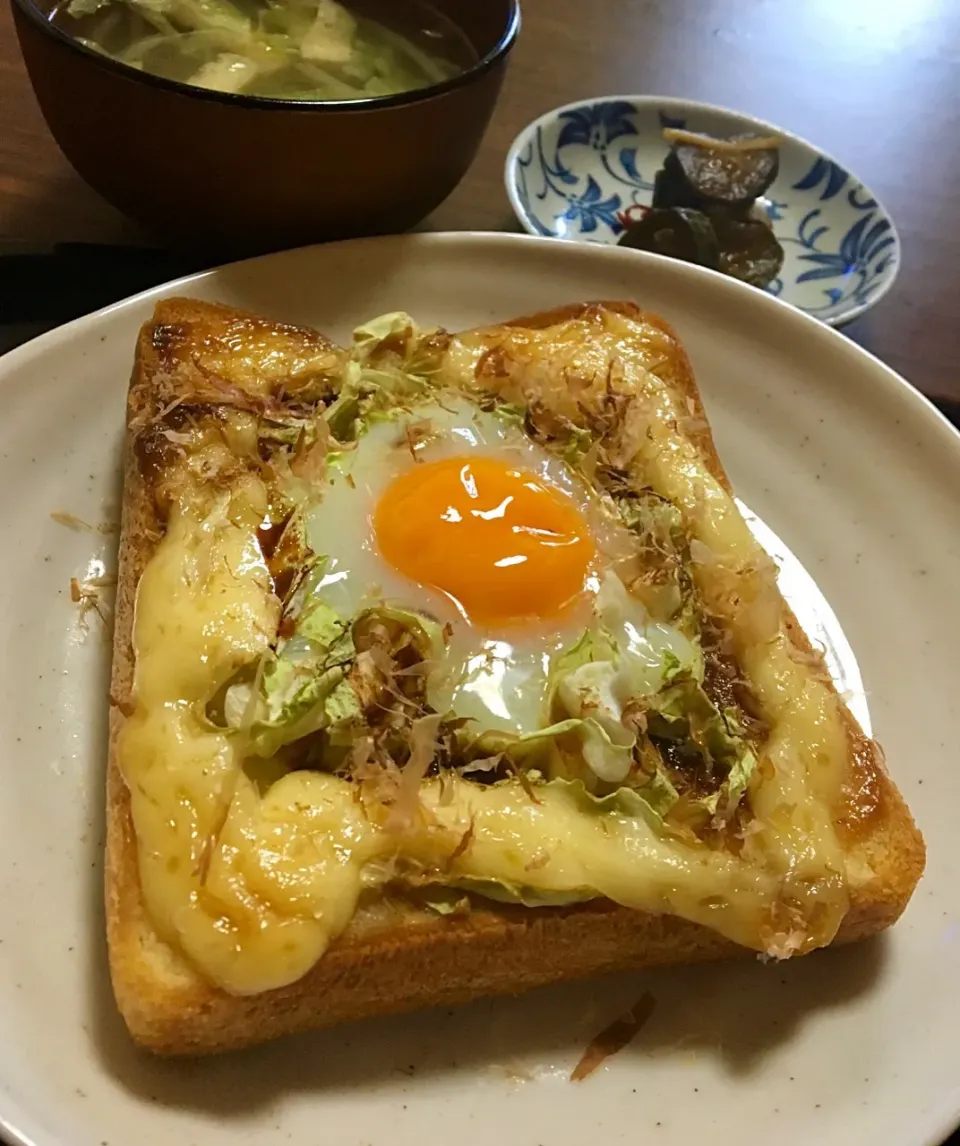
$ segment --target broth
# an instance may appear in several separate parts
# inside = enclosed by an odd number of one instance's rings
[[[478,57],[462,30],[425,0],[341,3],[337,0],[58,0],[48,18],[52,23],[88,47],[136,69],[169,79],[216,91],[287,100],[322,101],[357,100],[403,93],[437,84],[469,69]]]

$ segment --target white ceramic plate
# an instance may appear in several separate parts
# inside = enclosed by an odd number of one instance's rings
[[[960,996],[955,983],[960,923],[956,829],[960,771],[956,763],[960,576],[960,439],[933,408],[895,375],[836,333],[758,291],[686,265],[621,251],[518,236],[412,236],[303,250],[216,271],[144,295],[50,334],[0,360],[2,518],[0,734],[0,1122],[14,1141],[44,1146],[420,1145],[453,1137],[460,1146],[580,1146],[590,1138],[674,1146],[691,1142],[911,1146],[936,1143],[960,1113]],[[114,1011],[105,968],[100,905],[101,794],[109,651],[93,615],[84,638],[68,582],[113,561],[114,537],[58,525],[50,513],[67,512],[94,524],[116,520],[124,396],[136,331],[156,299],[174,292],[221,300],[346,336],[355,319],[402,307],[431,322],[460,327],[584,298],[632,296],[673,321],[691,353],[723,457],[742,498],[796,553],[830,600],[858,657],[877,735],[929,841],[929,869],[903,921],[883,940],[778,966],[753,961],[610,979],[447,1011],[367,1023],[213,1061],[158,1062],[133,1050]],[[588,1040],[648,990],[657,1008],[635,1043],[579,1085],[567,1078]]]

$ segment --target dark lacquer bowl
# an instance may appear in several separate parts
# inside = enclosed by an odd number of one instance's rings
[[[295,102],[217,93],[138,72],[82,46],[46,20],[51,0],[12,0],[13,15],[28,72],[46,122],[69,161],[86,181],[123,212],[161,234],[249,250],[404,230],[418,223],[451,193],[473,160],[496,103],[509,54],[519,31],[519,0],[432,0],[434,6],[456,23],[471,41],[479,60],[469,71],[441,84],[402,95],[351,102]]]

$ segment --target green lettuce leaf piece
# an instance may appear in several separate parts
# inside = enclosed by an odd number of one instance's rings
[[[726,716],[711,702],[699,680],[682,674],[673,678],[673,682],[647,702],[649,726],[651,733],[670,739],[691,740],[707,760],[730,764],[738,758],[742,749],[742,737],[728,725]]]
[[[612,495],[622,521],[640,540],[649,561],[659,569],[660,576],[656,584],[648,585],[643,594],[645,604],[656,617],[667,620],[691,637],[698,633],[699,625],[693,583],[685,559],[689,544],[681,511],[673,504],[647,489],[636,491],[623,491]]]
[[[631,786],[639,775],[635,767],[637,736],[622,720],[625,705],[639,702],[651,736],[693,744],[710,767],[718,770],[719,789],[702,802],[710,814],[730,815],[745,793],[757,761],[733,707],[721,712],[702,688],[702,660],[686,665],[669,647],[662,650],[661,689],[647,696],[636,691],[640,676],[630,673],[625,648],[602,626],[586,634],[555,660],[549,680],[551,712],[570,714],[569,718],[520,738],[521,744],[536,745],[572,732],[579,737],[583,761],[602,785],[622,785],[630,776]],[[678,800],[678,793],[662,760],[653,775],[634,787],[657,816],[664,817]],[[567,770],[558,756],[558,773]],[[550,775],[557,774],[548,766],[544,770]]]
[[[653,720],[652,730],[658,735],[674,739],[686,739],[689,731],[689,717],[694,709],[708,719],[713,713],[707,697],[692,679],[688,679],[680,682],[675,681],[659,693],[649,699],[648,704],[649,712]]]
[[[424,897],[426,905],[429,909],[441,915],[457,914],[460,909],[459,903],[462,898],[458,899],[450,896],[441,897]]]
[[[374,414],[385,420],[390,420],[403,413],[407,412],[405,404],[413,403],[428,393],[429,387],[425,379],[419,375],[402,367],[388,368],[374,368],[366,365],[361,371],[361,384],[369,393],[369,400],[370,417]]]
[[[346,443],[353,442],[360,438],[373,421],[391,421],[409,411],[410,406],[426,398],[432,392],[426,378],[401,366],[386,366],[377,368],[354,361],[348,364],[338,396],[326,409],[324,416],[336,441]],[[329,459],[332,465],[343,460],[343,455],[335,453]]]
[[[576,468],[594,443],[595,439],[593,432],[566,419],[560,418],[554,432],[549,433],[549,445],[571,468]],[[492,410],[501,419],[515,425],[532,438],[543,441],[542,436],[536,425],[536,410],[523,404],[500,402],[494,392],[484,392],[480,399],[481,408]]]
[[[534,907],[562,906],[595,898],[598,893],[594,890],[586,887],[567,891],[549,891],[497,880],[464,876],[451,881],[452,886],[496,902]]]
[[[629,775],[633,764],[634,735],[622,728],[623,742],[617,743],[600,723],[592,718],[572,718],[521,736],[518,743],[519,748],[541,745],[565,734],[576,733],[580,739],[581,751],[592,772],[600,778],[618,777],[621,782]],[[678,800],[678,794],[664,771],[660,768],[655,775],[636,789],[619,788],[618,791],[635,791],[657,817],[662,818]],[[512,757],[522,754],[508,746],[499,750]],[[559,777],[549,783],[575,783],[583,786],[583,780],[569,781]],[[619,780],[608,780],[615,783]]]
[[[408,313],[402,312],[393,312],[376,317],[357,327],[353,330],[353,344],[354,352],[361,361],[367,359],[377,350],[381,349],[385,343],[391,344],[392,349],[405,349],[407,345],[419,332],[417,325]]]
[[[518,743],[529,743],[544,739],[554,739],[569,732],[578,731],[584,722],[578,718],[571,718],[554,724],[545,728],[536,730],[520,735],[517,739]]]
[[[276,420],[262,421],[257,433],[261,440],[292,448],[296,446],[302,432],[308,431],[308,427],[312,427],[312,423],[304,419],[292,418],[282,421]]]
[[[347,680],[342,680],[333,690],[326,699],[325,706],[325,715],[329,725],[344,725],[355,721],[360,717],[361,712],[358,700],[354,690]]]
[[[580,738],[583,759],[593,774],[604,783],[621,784],[633,770],[637,734],[623,724],[624,705],[642,695],[642,681],[650,679],[650,669],[633,660],[635,654],[617,641],[605,625],[599,623],[553,661],[548,682],[550,711],[571,713],[571,719],[553,727],[552,735],[575,730]],[[663,649],[662,670],[653,679],[671,680],[686,669],[670,649]],[[665,774],[660,774],[656,803],[663,808],[678,797]]]
[[[460,914],[468,910],[470,905],[465,890],[450,886],[438,884],[427,884],[417,888],[411,894],[411,898],[417,903],[440,915],[446,916]]]
[[[625,816],[644,819],[660,830],[663,825],[663,818],[677,800],[677,794],[667,778],[663,777],[662,782],[656,781],[639,788],[622,786],[605,795],[596,795],[588,791],[582,780],[553,779],[547,786],[564,790],[570,799],[574,801],[580,810],[593,814],[614,813]]]
[[[355,692],[345,677],[355,654],[350,624],[314,593],[328,562],[323,556],[315,560],[291,602],[287,615],[295,621],[292,635],[278,645],[277,657],[263,668],[259,697],[252,698],[252,682],[237,683],[228,690],[224,706],[228,725],[247,737],[250,754],[263,757],[275,754],[281,747],[334,724],[355,721],[361,712]],[[250,721],[250,704],[255,706]]]
[[[604,783],[621,783],[632,770],[637,737],[622,721],[624,702],[634,696],[636,683],[628,658],[632,655],[622,649],[606,626],[599,623],[553,661],[548,682],[550,711],[570,713],[576,721],[584,761],[594,774]],[[668,651],[673,663],[679,667],[679,659]]]
[[[735,709],[727,707],[721,712],[708,697],[699,681],[682,673],[675,676],[672,683],[649,702],[648,726],[650,733],[669,739],[694,742],[705,759],[726,769],[726,775],[718,790],[698,802],[712,815],[722,813],[726,818],[734,811],[745,793],[758,761],[755,753],[747,740]]]
[[[397,312],[376,318],[354,329],[352,356],[345,369],[337,397],[327,407],[323,415],[337,441],[345,443],[356,441],[374,419],[395,417],[404,410],[404,405],[426,394],[429,388],[425,379],[418,371],[420,364],[415,361],[421,331],[408,314]],[[336,464],[343,456],[331,459]]]
[[[493,412],[501,419],[522,429],[524,426],[527,413],[527,407],[521,404],[505,403],[499,403],[494,406]]]
[[[379,317],[355,329],[353,352],[355,363],[361,367],[364,380],[403,397],[410,397],[418,391],[423,392],[430,390],[430,377],[437,373],[442,364],[447,342],[440,331],[423,331],[409,315],[401,312]]]
[[[677,803],[679,796],[676,789],[663,768],[658,768],[656,772],[644,783],[630,790],[637,793],[654,813],[662,818],[666,816],[673,806]]]
[[[595,440],[594,435],[591,431],[583,427],[571,426],[569,430],[569,435],[561,451],[561,455],[570,466],[577,467],[593,445]]]
[[[358,378],[344,383],[337,397],[324,411],[324,417],[334,438],[343,443],[355,441],[362,433],[363,413],[363,398]]]
[[[518,746],[535,746],[543,742],[552,741],[565,734],[574,733],[580,738],[581,750],[591,769],[602,778],[605,774],[616,773],[622,778],[629,773],[633,761],[632,750],[636,739],[627,729],[622,728],[623,742],[619,744],[595,718],[569,718],[542,729],[538,729],[521,735],[516,742]],[[514,755],[508,747],[507,755]]]
[[[642,536],[648,535],[670,541],[677,550],[685,548],[686,540],[682,513],[676,505],[646,489],[633,494],[614,495],[614,499],[622,520],[627,527]]]
[[[425,615],[397,606],[383,603],[372,607],[364,611],[364,616],[372,615],[394,623],[406,629],[413,636],[415,647],[425,661],[440,656],[444,647],[443,636],[443,626]]]
[[[739,803],[745,793],[758,762],[756,755],[750,748],[745,747],[741,756],[731,768],[721,792],[720,806],[733,810]]]
[[[532,769],[552,776],[556,770],[551,761],[551,754],[555,749],[555,742],[565,734],[576,734],[580,740],[582,752],[587,744],[593,753],[609,755],[609,766],[619,769],[623,747],[615,744],[603,728],[592,719],[568,718],[546,727],[519,734],[502,730],[475,730],[468,726],[460,731],[457,737],[462,751],[472,759],[489,758],[502,755],[532,776]],[[631,750],[627,749],[628,760],[632,762]]]
[[[746,742],[737,711],[728,707],[723,710],[722,721],[726,734],[725,755],[728,762],[733,757],[727,776],[719,790],[703,800],[702,804],[713,815],[720,814],[725,820],[732,814],[745,794],[758,764],[758,758],[750,745]],[[716,738],[717,743],[722,739],[724,733],[717,731]]]
[[[301,641],[309,642],[325,653],[333,651],[343,642],[344,648],[336,651],[352,654],[352,642],[345,640],[350,628],[349,622],[340,617],[334,609],[317,597],[308,595],[296,620],[295,637]]]
[[[583,755],[591,770],[602,779],[616,780],[625,778],[633,766],[633,752],[637,738],[618,721],[612,720],[602,722],[595,717],[583,719],[580,733]]]
[[[330,727],[334,723],[353,719],[360,716],[360,707],[353,689],[345,677],[344,668],[337,666],[307,679],[290,692],[285,702],[272,704],[273,715],[253,723],[247,735],[250,754],[266,758],[275,755],[282,747],[313,733]]]
[[[663,678],[664,684],[669,684],[679,675],[684,671],[684,667],[679,658],[670,649],[664,650],[663,657]]]
[[[363,715],[359,701],[348,675],[356,654],[354,631],[364,621],[373,618],[399,626],[409,633],[421,657],[428,660],[442,643],[442,627],[416,613],[383,605],[364,611],[355,618],[346,621],[316,593],[326,566],[326,559],[318,559],[304,580],[292,635],[280,646],[277,657],[265,667],[253,719],[245,729],[252,690],[251,683],[235,684],[228,692],[225,704],[228,724],[247,736],[250,754],[269,757],[283,747],[317,731],[326,730],[337,747],[347,747]]]
[[[619,650],[610,633],[605,627],[599,626],[586,630],[576,643],[559,654],[552,662],[547,683],[552,692],[561,679],[586,664],[600,662],[614,662],[618,655]]]

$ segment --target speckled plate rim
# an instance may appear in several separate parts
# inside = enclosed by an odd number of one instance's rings
[[[0,611],[2,636],[25,650],[15,672],[0,667],[6,706],[0,722],[0,774],[6,782],[0,810],[0,1004],[0,1131],[22,1146],[164,1146],[174,1139],[209,1146],[315,1142],[318,1112],[340,1146],[422,1146],[441,1118],[457,1123],[462,1146],[483,1146],[494,1132],[506,1146],[549,1140],[552,1146],[581,1146],[585,1131],[636,1136],[641,1118],[664,1146],[692,1140],[653,1122],[649,1105],[630,1098],[640,1090],[722,1146],[742,1141],[744,1121],[788,1146],[811,1140],[843,1146],[870,1115],[876,1146],[936,1146],[960,1118],[960,1089],[953,1066],[960,1051],[960,996],[942,990],[955,948],[922,962],[933,941],[955,943],[960,932],[960,889],[955,878],[955,806],[960,797],[950,696],[932,696],[910,676],[898,691],[886,632],[876,634],[872,606],[916,582],[913,549],[896,545],[863,583],[849,584],[857,544],[855,510],[888,516],[892,491],[916,512],[896,515],[902,529],[923,528],[928,570],[912,619],[912,640],[935,642],[926,660],[907,646],[903,663],[938,668],[955,680],[960,617],[948,610],[960,575],[953,490],[960,487],[960,434],[908,382],[848,340],[775,298],[690,265],[612,248],[517,236],[456,234],[395,237],[292,251],[171,282],[51,332],[0,359],[0,394],[17,394],[0,433],[0,475],[19,474],[21,496],[4,502],[0,522],[20,540],[0,569],[0,599],[20,606]],[[687,342],[734,484],[757,512],[798,549],[835,606],[876,692],[881,737],[896,740],[897,778],[928,836],[932,865],[906,916],[884,942],[790,962],[773,972],[745,961],[643,976],[657,993],[658,1011],[635,1045],[610,1061],[581,1089],[566,1078],[587,1040],[641,990],[634,975],[463,1008],[365,1024],[182,1068],[134,1055],[113,1013],[105,976],[95,880],[103,746],[89,707],[105,709],[104,650],[75,640],[75,615],[63,592],[66,575],[88,558],[87,538],[50,524],[46,497],[69,493],[72,509],[93,521],[103,498],[115,496],[122,407],[135,331],[158,299],[182,293],[243,305],[295,322],[318,321],[338,338],[372,308],[427,307],[438,322],[483,322],[586,297],[633,297],[662,311]],[[723,1013],[741,1022],[785,1009],[787,1029],[752,1067],[708,1054],[690,1057],[668,1032],[712,1037],[709,1024]],[[862,441],[891,445],[870,489],[859,488],[847,416],[863,400]],[[34,737],[39,671],[60,653],[76,687],[58,680],[41,691],[60,724]],[[864,1091],[851,1051],[916,1072]],[[841,1105],[814,1116],[811,1086],[798,1064]],[[267,1079],[278,1087],[265,1108],[247,1106]],[[807,521],[796,491],[804,472],[812,501]],[[465,1050],[480,1050],[454,1071],[437,1068]],[[16,859],[40,839],[35,861],[13,870]],[[487,1058],[505,1033],[508,1063]],[[26,791],[42,802],[39,821],[22,800]],[[589,1000],[590,1009],[566,1022],[575,1000]],[[120,1117],[135,1120],[136,1134],[117,1134]],[[784,373],[772,386],[769,368],[779,354]],[[12,971],[40,985],[22,993]],[[938,783],[919,787],[932,761]],[[802,998],[801,1012],[791,1012],[785,997]],[[412,1080],[406,1063],[427,1064]],[[45,604],[41,622],[27,602]],[[899,734],[908,700],[909,728]]]
[[[587,97],[550,109],[526,125],[515,137],[507,153],[503,171],[505,191],[518,222],[529,235],[544,238],[531,223],[518,193],[513,173],[519,154],[539,128],[546,126],[564,113],[600,102],[625,101],[649,109],[725,115],[751,122],[758,130],[786,138],[842,169],[858,182],[875,202],[889,223],[894,255],[888,276],[880,287],[863,302],[852,305],[841,313],[817,321],[824,325],[836,327],[849,323],[879,303],[892,289],[899,276],[902,259],[902,243],[894,218],[884,203],[851,169],[835,160],[833,156],[797,133],[743,111],[708,102],[664,95],[636,95],[612,94]],[[575,238],[558,241],[577,243],[581,241]],[[792,309],[800,309],[782,299]],[[652,255],[657,259],[668,256]]]

